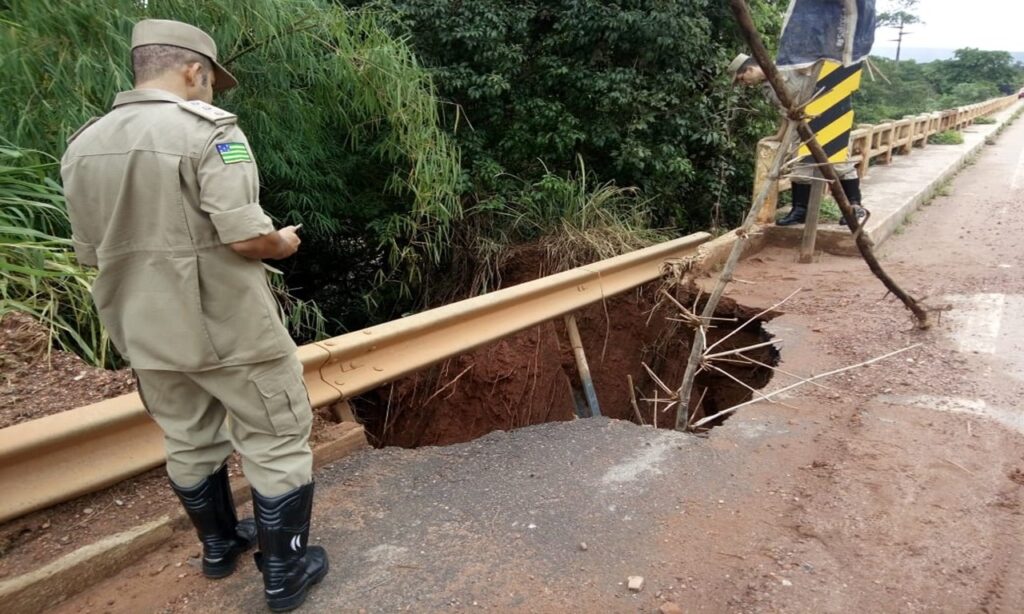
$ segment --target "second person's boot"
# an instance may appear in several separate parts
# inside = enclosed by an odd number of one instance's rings
[[[777,226],[786,226],[804,223],[806,219],[808,203],[810,199],[811,185],[804,183],[797,183],[793,182],[791,187],[792,203],[792,207],[790,211],[787,215],[776,222]]]
[[[840,180],[842,188],[859,222],[867,215],[867,212],[861,204],[860,178],[853,178],[851,179],[844,179]],[[847,225],[845,217],[841,216],[839,224],[843,226]]]
[[[224,578],[234,571],[238,556],[253,546],[256,539],[256,531],[253,519],[248,518],[238,522],[231,492],[226,465],[222,465],[220,469],[193,487],[183,488],[171,481],[172,488],[181,502],[194,526],[203,545],[202,571],[207,578]]]
[[[305,601],[308,590],[326,576],[329,566],[327,554],[321,546],[308,546],[308,541],[314,486],[312,482],[277,497],[264,497],[254,489],[252,493],[260,550],[255,556],[257,566],[263,575],[266,601],[271,610],[277,612],[295,609]]]

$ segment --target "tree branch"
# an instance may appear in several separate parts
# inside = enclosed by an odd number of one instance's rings
[[[840,180],[813,132],[807,124],[801,110],[795,105],[786,88],[779,72],[763,44],[751,17],[746,0],[730,0],[730,7],[739,24],[743,36],[766,76],[788,118],[795,124],[800,137],[809,148],[814,159],[820,166],[820,172],[831,185],[834,197],[850,230],[854,235],[856,245],[869,268],[888,290],[900,299],[916,318],[918,328],[927,329],[930,325],[928,313],[885,272],[875,256],[866,236],[859,232],[860,224],[841,186]]]

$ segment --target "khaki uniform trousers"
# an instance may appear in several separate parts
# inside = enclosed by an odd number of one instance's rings
[[[265,497],[275,497],[309,483],[312,477],[312,455],[308,442],[312,421],[312,411],[302,376],[302,365],[293,353],[281,358],[254,364],[224,367],[208,371],[188,372],[157,370],[137,370],[140,394],[148,411],[165,433],[168,476],[176,484],[187,489],[217,471],[234,448],[241,454],[243,471],[254,489]]]

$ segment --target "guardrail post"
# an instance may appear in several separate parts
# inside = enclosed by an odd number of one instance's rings
[[[330,410],[332,414],[338,422],[357,422],[353,411],[350,404],[347,400],[342,400],[331,406]]]
[[[596,417],[601,415],[596,392],[574,314],[569,314],[563,317],[565,323],[586,399],[592,417]]]

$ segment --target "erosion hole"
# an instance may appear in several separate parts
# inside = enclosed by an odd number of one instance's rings
[[[566,329],[561,319],[540,324],[368,393],[352,402],[358,418],[366,427],[369,440],[376,446],[417,447],[427,445],[445,445],[472,440],[495,430],[508,430],[536,424],[575,419],[580,383]],[[675,425],[676,407],[654,411],[654,403],[643,400],[666,396],[642,367],[646,363],[671,390],[680,384],[690,349],[692,330],[676,321],[679,311],[659,293],[661,284],[650,284],[579,311],[576,316],[603,416],[671,428]],[[753,398],[751,389],[761,389],[770,381],[780,354],[772,344],[744,353],[762,365],[733,359],[715,363],[730,375],[705,370],[697,378],[690,405],[706,416]],[[760,311],[724,297],[715,313],[718,319],[708,334],[708,344],[717,342]],[[749,323],[716,348],[717,352],[748,347],[771,339],[762,324],[778,314],[771,312]],[[695,288],[677,288],[674,293],[678,301],[689,307],[694,306]],[[627,375],[632,375],[640,416],[633,409]]]

